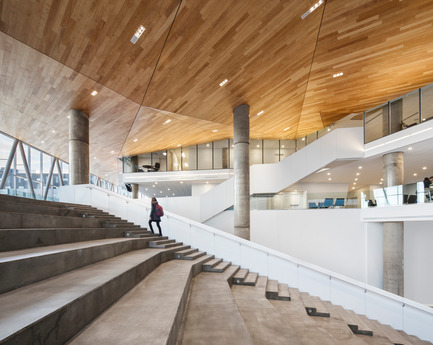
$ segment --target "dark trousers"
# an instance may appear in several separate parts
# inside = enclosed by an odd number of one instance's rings
[[[154,222],[156,222],[157,226],[159,230],[159,235],[162,236],[162,231],[160,225],[160,221],[156,220],[149,220],[148,225],[149,223],[150,230],[153,235],[154,231],[151,223]]]

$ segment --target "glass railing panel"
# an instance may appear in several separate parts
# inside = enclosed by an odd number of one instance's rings
[[[424,182],[419,182],[403,185],[393,186],[381,188],[373,190],[374,200],[365,200],[371,202],[365,202],[362,207],[379,207],[398,206],[408,204],[413,204],[428,203],[432,202],[433,192],[433,188],[424,188]]]
[[[386,104],[371,110],[365,111],[365,143],[371,142],[384,136],[388,134],[388,104]]]

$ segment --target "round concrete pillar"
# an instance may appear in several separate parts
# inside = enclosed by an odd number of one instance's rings
[[[138,199],[138,197],[139,185],[134,183],[131,184],[132,190],[132,198],[134,199]]]
[[[234,134],[234,185],[235,189],[234,212],[234,233],[235,235],[248,240],[250,239],[250,184],[249,161],[249,105],[244,104],[235,108],[233,112]]]
[[[383,225],[383,234],[384,238],[383,243],[383,280],[384,290],[404,297],[404,226],[403,222],[390,222]],[[404,184],[404,156],[403,152],[395,152],[383,155],[384,173],[384,181],[386,187]]]
[[[89,184],[89,116],[80,110],[69,110],[69,163],[70,185],[85,184]]]

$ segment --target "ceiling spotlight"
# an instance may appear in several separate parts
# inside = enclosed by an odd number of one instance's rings
[[[358,176],[361,174],[359,172],[355,174]]]
[[[215,133],[219,131],[216,129],[215,130],[211,131]]]
[[[286,131],[290,129],[290,127],[287,127],[282,130],[285,131]]]
[[[356,189],[354,188],[356,187],[352,187],[352,190]]]
[[[91,92],[92,97],[93,96],[95,96],[99,93],[95,90]]]
[[[52,130],[52,133],[56,133],[56,131],[54,130]]]
[[[113,150],[109,152],[112,154],[115,152]]]
[[[135,44],[145,30],[144,26],[142,25],[141,24],[133,36],[130,41],[134,44]]]
[[[333,178],[328,178],[329,181],[333,180],[331,179]]]
[[[358,178],[355,178],[355,181],[358,181]]]
[[[409,151],[412,150],[412,147],[409,147],[408,149]]]
[[[362,169],[362,166],[359,166],[358,169]]]
[[[219,86],[221,87],[225,85],[226,83],[227,85],[228,80],[226,79],[220,83]]]
[[[328,176],[332,174],[330,173],[329,171],[327,174]]]
[[[319,0],[316,4],[312,6],[309,10],[302,15],[301,18],[304,19],[315,10],[322,4],[324,3],[324,0]]]
[[[417,173],[414,173],[413,176],[417,176]]]
[[[338,73],[334,74],[333,73],[333,78],[341,77],[343,74],[343,72]]]
[[[138,141],[138,140],[137,138],[132,141],[136,142]]]
[[[425,170],[428,168],[426,167],[421,168],[424,170]]]
[[[180,147],[181,145],[182,144],[178,144],[177,147]]]

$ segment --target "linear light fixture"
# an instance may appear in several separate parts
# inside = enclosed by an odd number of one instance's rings
[[[315,10],[322,4],[324,3],[324,0],[319,0],[316,4],[312,6],[309,10],[302,15],[301,18],[304,19]]]
[[[134,45],[135,44],[145,30],[144,26],[142,25],[141,24],[131,39],[131,41]]]
[[[290,129],[290,127],[287,127],[282,130],[285,131],[286,131]]]
[[[219,86],[221,86],[221,87],[225,85],[226,83],[227,85],[228,79],[226,79],[220,83]]]
[[[92,97],[93,96],[95,96],[99,93],[95,90],[91,92]]]
[[[166,120],[163,124],[163,125],[167,124],[171,122],[171,119]]]
[[[343,72],[339,72],[341,73],[337,73],[333,75],[333,78],[335,78],[339,77],[343,75]]]

